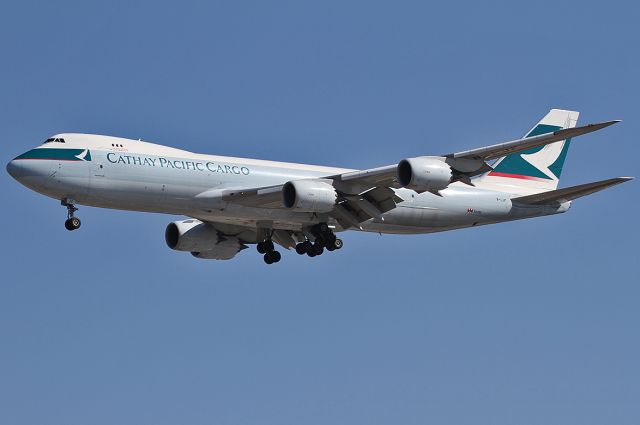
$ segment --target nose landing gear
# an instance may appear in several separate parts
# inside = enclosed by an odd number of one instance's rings
[[[67,208],[67,214],[68,218],[65,222],[65,228],[70,231],[76,230],[80,228],[81,222],[79,218],[75,217],[75,213],[78,209],[74,204],[65,199],[61,200],[61,204]]]

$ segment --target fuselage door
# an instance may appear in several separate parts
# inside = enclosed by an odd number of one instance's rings
[[[105,164],[106,160],[104,151],[95,149],[97,150],[92,150],[92,154],[90,170],[90,178],[94,178],[101,179],[105,177]]]

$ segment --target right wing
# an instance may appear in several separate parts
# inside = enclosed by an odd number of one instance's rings
[[[451,166],[456,171],[469,177],[492,169],[487,162],[510,154],[525,151],[537,147],[550,144],[596,131],[620,122],[620,120],[612,120],[604,122],[577,127],[562,129],[552,132],[502,143],[480,148],[443,155],[442,160]],[[399,187],[396,180],[397,164],[360,171],[356,171],[327,177],[325,178],[336,179],[344,184],[353,186],[362,185],[383,185],[395,188]]]
[[[445,155],[445,157],[457,159],[461,158],[487,161],[518,152],[568,139],[593,132],[607,127],[622,121],[620,120],[609,121],[577,127],[561,129],[556,131],[540,135],[502,143],[480,148]]]
[[[338,203],[330,214],[345,228],[360,227],[360,224],[372,218],[381,218],[384,213],[394,208],[402,199],[397,196],[394,190],[401,187],[397,180],[397,163],[390,165],[359,171],[352,171],[340,174],[330,175],[311,179],[324,181],[333,185],[338,195]],[[584,126],[564,129],[532,137],[520,139],[475,149],[448,154],[437,158],[449,165],[453,171],[454,179],[471,185],[470,177],[493,169],[487,162],[506,155],[553,143],[599,130],[619,122],[618,119]],[[251,207],[272,208],[284,208],[282,201],[282,184],[267,187],[214,190],[213,196],[227,202]],[[538,198],[519,198],[513,199],[524,203],[544,202],[543,194],[537,194]],[[591,186],[584,188],[577,186],[585,190],[593,190]],[[601,190],[597,187],[594,191]],[[606,185],[616,184],[622,181]]]

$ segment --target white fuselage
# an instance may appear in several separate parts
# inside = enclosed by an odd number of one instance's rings
[[[29,151],[10,162],[7,168],[12,176],[29,188],[53,198],[96,207],[191,216],[204,221],[251,227],[267,223],[269,227],[297,231],[315,223],[326,222],[336,225],[336,230],[342,230],[339,224],[328,215],[292,211],[285,208],[257,208],[225,202],[217,195],[224,190],[262,187],[282,184],[294,180],[326,177],[354,170],[309,165],[197,154],[182,150],[140,141],[104,136],[81,134],[64,134],[56,136],[65,143],[51,142]],[[512,205],[513,194],[470,186],[456,181],[438,195],[428,192],[420,193],[407,189],[397,189],[396,193],[403,201],[379,218],[372,219],[361,224],[361,230],[388,233],[426,233],[564,212],[569,208],[569,202],[557,207]]]

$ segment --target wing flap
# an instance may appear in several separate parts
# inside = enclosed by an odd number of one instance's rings
[[[619,177],[601,181],[589,183],[571,187],[520,197],[512,198],[512,202],[535,205],[548,204],[559,204],[585,196],[625,182],[634,179],[631,177]]]

